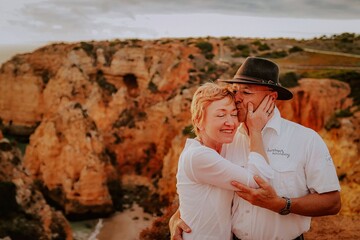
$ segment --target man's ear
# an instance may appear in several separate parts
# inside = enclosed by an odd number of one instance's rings
[[[278,97],[278,92],[276,91],[274,91],[269,94],[269,95],[274,98],[275,101]]]

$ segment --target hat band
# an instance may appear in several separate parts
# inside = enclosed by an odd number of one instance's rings
[[[278,86],[282,87],[283,86],[279,83],[281,82],[275,82],[272,80],[266,80],[250,77],[242,75],[238,76],[237,75],[234,79],[242,80],[246,80],[251,82],[265,84]]]

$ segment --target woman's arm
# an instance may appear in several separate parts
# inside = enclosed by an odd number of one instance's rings
[[[261,155],[254,153],[250,153],[249,158],[249,169],[247,169],[232,163],[225,159],[214,150],[206,147],[202,147],[201,150],[199,149],[190,156],[187,157],[185,164],[185,171],[189,177],[198,182],[212,185],[230,190],[236,190],[236,188],[231,185],[231,181],[237,181],[253,188],[259,187],[255,181],[252,177],[260,172],[262,177],[268,180],[272,178],[274,173],[273,169],[269,166]]]

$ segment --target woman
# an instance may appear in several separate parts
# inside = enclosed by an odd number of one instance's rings
[[[191,108],[192,120],[196,138],[187,140],[179,159],[177,177],[177,188],[180,204],[179,208],[181,217],[192,229],[191,233],[183,233],[183,239],[216,240],[231,239],[231,204],[235,188],[230,183],[233,179],[252,187],[258,187],[253,179],[253,175],[259,175],[268,181],[273,175],[273,171],[267,163],[261,135],[261,130],[271,116],[266,112],[273,110],[274,104],[269,96],[263,101],[256,112],[252,112],[252,105],[248,106],[247,124],[251,138],[251,151],[246,169],[232,163],[221,156],[222,145],[231,142],[239,125],[234,95],[232,91],[226,87],[211,83],[206,83],[197,89],[193,97]]]

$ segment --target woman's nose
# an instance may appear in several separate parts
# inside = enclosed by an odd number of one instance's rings
[[[231,126],[235,124],[234,118],[232,116],[228,116],[226,119],[225,124],[230,125]]]

